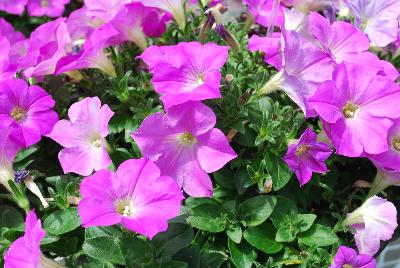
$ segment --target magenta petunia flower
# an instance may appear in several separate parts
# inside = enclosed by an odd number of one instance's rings
[[[43,256],[40,249],[40,245],[41,241],[45,236],[46,234],[42,227],[40,219],[38,219],[34,211],[30,211],[27,215],[25,225],[25,234],[21,237],[14,241],[8,249],[4,256],[4,268],[34,268],[43,267],[62,268],[63,266],[59,264],[54,261]]]
[[[93,175],[84,179],[81,183],[80,188],[82,199],[79,204],[78,209],[84,227],[99,226],[107,226],[121,223],[126,228],[152,239],[156,234],[167,230],[168,226],[168,220],[173,218],[179,215],[181,202],[185,198],[176,182],[172,178],[165,176],[160,176],[160,170],[154,163],[144,157],[140,159],[133,159],[123,162],[119,167],[115,173],[109,170],[104,170],[98,171]]]
[[[371,155],[367,155],[368,158],[378,165],[385,168],[394,169],[400,170],[400,119],[395,119],[393,126],[389,130],[387,137],[388,150],[382,153],[378,154]]]
[[[54,74],[56,65],[61,58],[67,54],[71,41],[65,21],[65,18],[59,18],[59,19],[43,24],[36,29],[31,35],[29,41],[28,52],[23,61],[21,66],[25,69],[23,74],[28,77],[37,77]]]
[[[174,18],[178,25],[182,30],[185,29],[186,22],[185,20],[184,1],[180,0],[140,0],[141,3],[146,6],[151,7],[159,8],[160,9],[171,14]]]
[[[388,150],[387,135],[390,128],[393,124],[392,119],[400,117],[400,106],[397,104],[400,99],[400,88],[395,82],[384,76],[377,75],[372,71],[365,67],[346,63],[339,66],[335,71],[333,75],[333,81],[327,81],[320,85],[316,93],[310,100],[310,104],[320,117],[324,128],[328,136],[331,140],[338,154],[352,157],[356,157],[360,156],[364,153],[371,154],[379,154]]]
[[[230,146],[226,137],[219,129],[214,128],[216,121],[216,116],[210,108],[200,102],[187,102],[187,103],[175,106],[169,109],[166,114],[158,113],[153,114],[147,117],[139,128],[132,135],[132,137],[140,148],[143,155],[156,162],[160,169],[162,174],[174,178],[187,194],[197,197],[207,197],[212,196],[212,183],[207,173],[215,172],[221,168],[228,162],[237,156]]]
[[[18,79],[12,79],[0,82],[0,121],[2,121],[9,125],[13,130],[11,135],[13,139],[17,143],[24,147],[28,147],[40,141],[42,135],[48,134],[52,129],[54,125],[58,120],[58,114],[52,110],[56,102],[41,87],[33,85],[29,86],[24,80]]]
[[[348,0],[348,4],[355,17],[355,25],[359,28],[367,35],[373,44],[380,47],[384,47],[397,39],[397,35],[399,28],[398,18],[400,17],[400,1],[396,0]]]
[[[85,4],[84,7],[88,9],[89,11],[89,15],[92,16],[101,18],[105,21],[103,22],[108,22],[112,20],[116,15],[120,9],[124,4],[126,4],[134,2],[138,2],[138,0],[84,0]]]
[[[24,12],[25,6],[27,5],[28,1],[29,0],[1,0],[0,3],[0,11],[4,11],[11,14],[20,15]]]
[[[288,151],[283,159],[286,163],[296,174],[301,186],[302,186],[309,182],[312,176],[312,172],[321,173],[327,173],[327,168],[325,162],[328,159],[332,152],[329,147],[326,143],[318,142],[316,133],[308,127],[300,138],[297,144],[293,144],[289,145]]]
[[[84,41],[88,38],[93,31],[99,28],[106,23],[106,20],[101,17],[97,16],[91,14],[89,9],[85,5],[81,8],[73,11],[68,17],[66,21],[67,27],[73,43],[72,46],[73,47],[77,45],[83,45]],[[74,41],[77,41],[81,44],[74,44]],[[76,50],[76,48],[72,48],[72,50]]]
[[[31,16],[42,16],[55,17],[59,17],[63,15],[65,7],[70,1],[71,0],[29,0],[27,7],[28,13]]]
[[[277,70],[281,70],[282,66],[282,61],[280,53],[280,48],[281,34],[277,32],[273,32],[270,37],[262,37],[255,35],[251,36],[248,42],[248,49],[253,52],[255,51],[259,51],[264,53],[264,61],[269,64],[276,68]]]
[[[365,201],[361,206],[351,213],[350,212],[344,222],[345,225],[349,226],[355,230],[355,237],[356,243],[359,253],[374,256],[378,251],[380,247],[380,241],[386,241],[391,239],[397,226],[397,214],[396,207],[390,202],[385,199],[376,196],[372,196]]]
[[[9,55],[11,47],[8,39],[4,37],[0,36],[0,82],[4,80],[11,79],[12,79],[16,72],[16,70],[12,68],[11,69]]]
[[[283,7],[282,5],[278,5],[274,6],[274,2],[278,2],[275,0],[243,0],[243,3],[247,5],[249,12],[254,18],[255,22],[265,27],[274,26],[272,25],[279,26],[283,26],[284,22],[284,18]]]
[[[333,260],[333,264],[328,268],[350,268],[348,267],[357,268],[376,268],[376,262],[374,258],[368,255],[364,254],[362,254],[358,255],[356,251],[354,249],[343,246],[340,246]]]
[[[93,32],[90,36],[85,42],[83,46],[77,54],[73,53],[60,59],[57,63],[56,68],[56,74],[61,74],[68,71],[85,69],[92,68],[96,68],[114,77],[116,77],[115,68],[112,62],[106,54],[105,48],[109,47],[109,42],[111,38],[119,34],[110,24],[106,24],[101,27]]]
[[[121,8],[115,18],[111,22],[112,26],[120,33],[112,40],[117,43],[121,43],[125,41],[130,41],[138,45],[141,49],[145,49],[147,47],[146,36],[159,37],[166,31],[166,23],[159,9],[144,6],[140,3],[131,3],[133,4],[128,4]]]
[[[227,60],[229,47],[221,46],[211,43],[203,45],[197,42],[186,43],[182,42],[174,46],[152,46],[145,50],[140,57],[149,67],[153,77],[152,81],[156,92],[162,94],[161,99],[167,109],[171,106],[184,103],[188,101],[196,101],[221,97],[220,90],[219,91],[221,75],[220,70]]]
[[[71,172],[84,176],[92,174],[93,170],[97,171],[106,168],[111,164],[111,160],[108,155],[106,148],[106,137],[108,134],[108,122],[114,114],[107,105],[101,106],[100,99],[96,97],[90,98],[88,97],[75,103],[69,108],[68,113],[70,121],[66,120],[60,120],[54,127],[51,133],[47,135],[65,148],[61,150],[58,156],[62,167],[65,174]]]
[[[10,138],[10,134],[12,129],[5,124],[5,122],[0,122],[1,127],[0,128],[0,182],[7,190],[11,191],[7,181],[14,181],[13,163],[14,159],[21,147],[12,140]]]

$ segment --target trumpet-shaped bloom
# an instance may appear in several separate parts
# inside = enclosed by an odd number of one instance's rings
[[[86,41],[83,46],[80,50],[78,54],[73,53],[60,59],[57,63],[56,68],[56,74],[60,74],[68,71],[92,68],[96,68],[110,75],[115,77],[116,75],[114,66],[111,61],[108,57],[105,52],[105,48],[108,47],[111,38],[119,34],[110,24],[107,24],[94,31]]]
[[[25,225],[25,234],[21,237],[14,241],[7,251],[4,256],[4,268],[36,268],[40,267],[59,268],[63,267],[55,262],[43,256],[40,249],[40,245],[41,241],[45,236],[46,234],[42,227],[40,219],[38,219],[34,211],[30,211],[27,215]]]
[[[84,179],[81,183],[80,188],[80,192],[83,199],[79,202],[78,210],[84,227],[97,226],[107,226],[121,223],[125,227],[130,230],[134,231],[151,239],[158,233],[168,230],[168,220],[174,218],[179,214],[181,201],[184,199],[183,195],[177,184],[172,178],[165,176],[160,176],[160,170],[155,164],[146,158],[140,159],[133,159],[123,162],[119,167],[115,173],[108,170],[102,170],[97,172],[93,175]]]
[[[383,47],[396,40],[399,28],[398,19],[400,15],[400,1],[396,0],[387,0],[383,1],[379,0],[348,0],[348,3],[356,19],[355,22],[356,26],[362,30],[368,37],[375,46]]]
[[[329,157],[332,152],[329,147],[326,143],[318,142],[316,133],[309,128],[308,127],[304,133],[301,136],[297,144],[291,144],[288,149],[287,153],[283,159],[292,170],[295,171],[297,177],[302,187],[310,180],[312,176],[312,172],[321,173],[327,173],[327,168],[325,162]]]
[[[145,6],[158,8],[172,14],[172,15],[180,28],[184,29],[186,24],[185,17],[184,4],[182,0],[140,0]]]
[[[253,52],[256,51],[260,51],[264,53],[264,61],[269,64],[273,66],[279,71],[282,67],[282,61],[280,53],[280,46],[281,34],[277,32],[273,32],[270,37],[262,37],[255,35],[251,36],[248,43],[248,49]]]
[[[211,109],[200,102],[187,102],[187,103],[175,106],[169,109],[166,114],[158,113],[153,114],[147,117],[139,128],[132,135],[132,137],[138,145],[143,155],[156,162],[160,169],[162,174],[174,178],[187,194],[198,197],[205,197],[212,196],[212,183],[210,178],[207,173],[215,172],[221,168],[228,162],[237,156],[230,146],[226,137],[219,129],[214,128],[216,121],[215,115]]]
[[[0,11],[4,11],[11,14],[20,15],[24,12],[25,7],[28,2],[28,0],[4,0],[0,1]]]
[[[112,20],[116,15],[122,6],[127,3],[134,2],[138,2],[137,0],[131,1],[133,0],[85,0],[85,6],[89,11],[89,15],[91,16],[103,18],[104,22],[108,22]]]
[[[362,254],[358,255],[356,251],[354,249],[343,246],[340,246],[333,260],[333,264],[328,268],[345,268],[349,267],[358,268],[376,268],[376,262],[374,258],[368,255],[364,254]]]
[[[355,230],[355,239],[359,253],[372,256],[376,254],[380,247],[380,241],[386,241],[391,239],[397,226],[397,214],[396,207],[390,202],[385,199],[375,196],[368,198],[358,209],[349,214],[344,222],[347,225],[351,227]]]
[[[220,70],[227,60],[229,47],[221,46],[211,43],[204,45],[197,42],[191,42],[189,43],[180,43],[174,46],[151,46],[139,57],[148,65],[153,76],[152,81],[156,92],[162,94],[161,98],[166,108],[189,101],[196,101],[221,97],[220,90],[219,91],[221,75]]]
[[[10,80],[6,80],[0,83],[0,120],[8,124],[13,130],[11,135],[15,142],[25,147],[32,145],[40,141],[42,135],[48,134],[52,129],[54,125],[58,120],[58,114],[52,110],[56,102],[39,86],[29,86],[24,80],[18,79],[12,79]]]
[[[108,134],[108,122],[114,114],[107,105],[101,106],[100,100],[96,97],[92,98],[86,98],[74,104],[69,108],[68,113],[70,121],[66,120],[60,120],[54,127],[52,131],[48,136],[57,142],[65,148],[61,150],[58,156],[64,173],[72,172],[84,176],[90,175],[94,170],[96,171],[107,168],[111,164],[111,160],[108,155],[106,148],[106,137]]]
[[[247,5],[250,13],[254,18],[255,22],[265,27],[268,27],[272,25],[283,26],[284,22],[283,6],[277,5],[274,11],[274,2],[277,0],[244,0],[243,2]]]
[[[0,48],[2,51],[0,57],[0,75],[5,72],[5,68],[6,70],[14,75],[18,68],[23,57],[25,56],[28,42],[24,35],[20,32],[15,31],[12,25],[2,18],[0,18],[0,39],[2,39]],[[6,43],[4,39],[8,40],[8,44]],[[3,67],[6,66],[6,68]]]
[[[7,190],[11,190],[9,186],[8,182],[14,180],[13,163],[14,159],[21,147],[14,142],[10,138],[10,134],[12,129],[6,126],[4,122],[0,122],[1,126],[0,131],[0,182]]]
[[[377,166],[377,173],[375,178],[371,186],[369,193],[370,196],[377,194],[386,189],[387,187],[392,186],[400,186],[400,170],[390,170]]]
[[[398,103],[400,99],[400,87],[394,82],[388,78],[383,76],[377,75],[372,71],[365,67],[346,63],[339,66],[335,71],[333,77],[333,81],[327,81],[320,85],[316,93],[310,100],[310,104],[320,117],[324,128],[328,136],[331,140],[338,154],[352,157],[356,157],[360,156],[364,153],[371,154],[379,154],[388,150],[387,135],[390,128],[393,124],[392,120],[396,118],[400,117],[400,107]]]
[[[41,16],[56,17],[60,17],[64,13],[65,5],[66,5],[71,1],[69,0],[29,0],[27,7],[28,13],[31,16]]]

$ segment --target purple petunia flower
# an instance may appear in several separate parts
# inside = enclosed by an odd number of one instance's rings
[[[187,103],[175,106],[169,109],[166,114],[158,113],[153,114],[147,117],[139,128],[132,135],[132,137],[138,145],[143,155],[156,162],[163,174],[174,178],[187,194],[197,197],[207,197],[212,196],[212,183],[210,178],[207,173],[215,172],[221,168],[228,162],[237,156],[230,146],[226,137],[219,129],[214,128],[216,121],[216,116],[210,108],[200,102],[187,102]]]
[[[248,42],[248,47],[249,51],[260,51],[264,53],[264,61],[269,64],[276,68],[277,70],[281,70],[282,66],[282,61],[280,53],[280,48],[281,34],[277,32],[273,32],[269,37],[262,37],[255,35],[251,36]]]
[[[184,197],[176,182],[172,178],[165,176],[160,176],[160,171],[154,163],[144,157],[140,159],[133,159],[123,162],[119,167],[115,173],[108,170],[104,170],[98,171],[93,175],[84,179],[81,183],[80,188],[82,199],[79,204],[78,209],[84,227],[99,226],[107,226],[121,223],[126,228],[152,239],[156,234],[167,230],[168,226],[168,220],[174,218],[179,214],[181,202]]]
[[[0,3],[0,11],[4,11],[11,14],[20,15],[24,12],[25,6],[27,5],[28,1],[29,0],[1,0]]]
[[[31,16],[41,16],[56,17],[60,17],[64,13],[65,5],[66,5],[71,1],[69,0],[29,0],[27,7],[28,13]]]
[[[229,47],[221,46],[211,43],[203,45],[197,42],[186,43],[182,42],[174,46],[152,46],[145,50],[140,57],[149,67],[153,77],[152,81],[156,92],[162,94],[161,99],[167,109],[171,106],[184,103],[188,101],[198,101],[207,99],[220,98],[220,83],[221,75],[220,70],[227,60]]]
[[[13,139],[17,143],[24,147],[28,147],[40,141],[42,135],[48,134],[52,129],[54,125],[58,120],[58,114],[52,110],[56,102],[41,87],[33,85],[29,86],[24,80],[18,79],[12,79],[0,82],[0,120],[9,125],[13,130],[11,135]]]
[[[310,180],[312,176],[312,172],[321,173],[327,173],[327,168],[325,162],[329,157],[332,153],[329,147],[326,143],[318,142],[316,133],[308,127],[300,138],[297,144],[293,144],[289,145],[288,151],[283,159],[287,164],[296,174],[301,186],[305,185]]]
[[[365,201],[361,206],[351,213],[350,212],[344,222],[345,225],[349,226],[355,230],[355,237],[356,243],[359,253],[366,254],[372,256],[376,254],[380,247],[380,241],[386,241],[391,239],[397,226],[397,214],[396,207],[390,202],[385,199],[376,196],[372,196]]]
[[[141,3],[146,6],[151,7],[158,8],[165,11],[166,12],[171,13],[178,25],[182,30],[185,29],[186,22],[185,20],[184,1],[180,0],[140,0]]]
[[[350,268],[348,267],[357,268],[376,268],[376,262],[374,258],[368,255],[362,254],[358,255],[357,253],[354,249],[343,246],[340,246],[333,260],[333,264],[328,268]]]
[[[59,264],[54,261],[43,256],[40,249],[40,245],[41,241],[45,236],[46,234],[42,227],[40,219],[38,219],[34,211],[30,211],[27,215],[25,225],[25,234],[21,237],[14,241],[7,251],[4,256],[4,268],[36,268],[41,267],[62,268],[63,266]]]
[[[108,122],[114,114],[107,105],[101,106],[100,98],[95,97],[91,98],[86,98],[74,104],[69,108],[68,113],[70,121],[66,120],[60,120],[54,127],[51,133],[47,135],[65,148],[61,150],[58,156],[62,167],[65,174],[71,172],[84,176],[90,175],[94,170],[96,171],[107,168],[111,164],[111,160],[108,155],[106,148],[106,140],[105,138],[108,134]]]
[[[400,88],[395,82],[384,76],[377,75],[372,71],[365,67],[346,63],[339,66],[335,71],[333,75],[333,81],[327,81],[320,85],[316,93],[310,100],[310,104],[320,117],[325,131],[335,147],[338,154],[352,157],[356,157],[360,156],[364,153],[373,154],[379,154],[388,150],[387,137],[388,131],[393,124],[392,120],[396,118],[400,117],[400,107],[398,103],[400,99]]]
[[[243,3],[247,5],[249,12],[254,18],[255,22],[265,27],[274,26],[272,25],[279,26],[283,26],[284,20],[283,5],[278,5],[275,7],[277,0],[243,0]]]

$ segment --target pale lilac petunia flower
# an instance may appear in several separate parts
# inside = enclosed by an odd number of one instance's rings
[[[41,253],[40,246],[42,240],[46,234],[42,227],[40,219],[38,219],[34,211],[30,211],[27,215],[25,225],[25,234],[21,237],[14,241],[8,249],[4,256],[4,268],[37,268],[41,267],[52,268],[62,268],[63,266],[50,259],[47,258]]]
[[[391,239],[397,226],[397,214],[396,207],[390,202],[385,199],[376,196],[372,196],[365,201],[361,206],[351,213],[350,212],[344,222],[344,224],[354,229],[355,231],[355,237],[356,243],[359,253],[374,256],[378,251],[380,247],[380,241],[386,241]]]
[[[374,258],[368,255],[364,254],[357,254],[357,253],[354,249],[343,246],[340,246],[333,260],[333,261],[332,265],[328,268],[351,268],[349,267],[356,268],[376,268],[376,262]]]
[[[66,5],[71,1],[69,0],[29,0],[27,7],[28,13],[31,16],[37,16],[60,17],[64,13],[65,5]]]
[[[101,106],[100,99],[96,97],[90,98],[88,97],[75,103],[69,108],[68,113],[70,121],[66,120],[60,120],[54,127],[51,133],[47,135],[65,148],[61,150],[58,156],[64,173],[73,172],[80,175],[85,176],[92,174],[93,170],[97,171],[108,167],[112,163],[106,148],[107,144],[105,139],[108,134],[108,122],[114,114],[107,105]]]
[[[387,135],[390,128],[393,124],[392,120],[396,118],[400,117],[400,107],[398,103],[400,99],[400,87],[393,81],[386,77],[378,75],[366,67],[346,63],[339,66],[335,71],[333,77],[333,81],[327,81],[320,85],[316,93],[310,100],[310,104],[320,117],[325,131],[327,135],[332,141],[337,153],[345,156],[356,157],[360,156],[364,153],[373,154],[379,154],[388,150]]]
[[[200,102],[187,102],[187,103],[175,106],[169,109],[166,114],[160,113],[156,113],[147,117],[136,131],[132,133],[132,137],[138,145],[143,155],[156,162],[160,169],[162,174],[174,178],[187,194],[197,197],[207,197],[212,196],[212,183],[208,173],[214,172],[222,168],[224,165],[237,156],[230,146],[226,137],[219,129],[214,128],[216,121],[216,116],[210,108]]]
[[[295,171],[297,177],[299,181],[301,186],[302,186],[309,182],[312,176],[312,172],[321,173],[325,173],[328,171],[325,162],[328,159],[332,152],[328,145],[325,143],[317,141],[317,136],[315,132],[309,128],[308,127],[304,133],[301,136],[298,142],[294,144],[289,145],[288,151],[283,159],[290,168],[291,170]]]
[[[54,125],[58,120],[58,116],[56,112],[52,110],[55,104],[55,102],[50,95],[48,95],[44,89],[36,85],[29,86],[24,80],[18,79],[12,79],[10,80],[6,80],[0,83],[0,121],[7,123],[13,130],[11,135],[15,142],[25,147],[35,144],[41,140],[41,136],[50,133]]]
[[[379,47],[384,47],[396,40],[399,27],[398,19],[400,15],[400,1],[396,0],[347,0],[350,8],[355,17],[355,25],[359,28],[367,35],[373,44]]]
[[[185,20],[184,1],[182,0],[140,0],[141,3],[146,6],[158,8],[167,12],[171,14],[174,18],[178,25],[182,30],[185,29],[186,22]]]
[[[18,15],[22,15],[28,2],[28,0],[1,0],[0,3],[0,11],[4,11],[8,13]]]
[[[221,46],[211,43],[203,45],[198,42],[192,42],[188,43],[182,42],[174,46],[152,46],[146,49],[140,57],[148,65],[153,77],[152,81],[156,92],[161,94],[161,99],[167,109],[171,106],[184,103],[188,101],[198,101],[208,99],[221,98],[220,87],[220,83],[221,75],[220,70],[227,60],[229,47]]]
[[[128,160],[122,163],[119,167],[116,172],[105,170],[98,171],[93,175],[84,179],[81,183],[80,188],[82,199],[79,204],[78,209],[84,227],[99,226],[107,226],[121,223],[126,228],[152,239],[156,234],[167,230],[168,226],[168,220],[173,218],[179,215],[181,202],[185,198],[176,182],[172,178],[165,176],[160,176],[160,170],[154,163],[145,158]]]
[[[283,7],[282,5],[277,5],[277,0],[243,0],[243,3],[247,5],[249,12],[254,18],[255,22],[265,27],[274,26],[283,26],[284,22],[284,18]]]

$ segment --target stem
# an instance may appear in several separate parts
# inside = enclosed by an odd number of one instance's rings
[[[248,12],[247,18],[245,22],[244,29],[245,32],[249,32],[251,28],[251,27],[255,22],[254,16],[253,16],[249,13]]]
[[[280,71],[271,78],[260,90],[260,95],[264,95],[272,93],[280,89],[281,85],[284,80],[284,75],[283,71]]]

